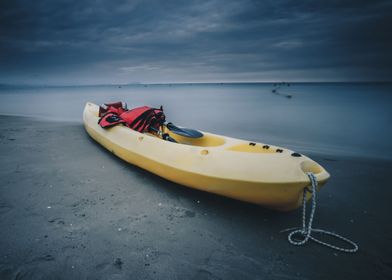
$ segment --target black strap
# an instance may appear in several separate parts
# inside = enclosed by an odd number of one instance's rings
[[[153,111],[155,109],[149,109],[144,112],[131,123],[130,126],[132,127],[137,124],[140,120],[145,119],[147,115]],[[132,111],[131,109],[130,113]]]
[[[137,127],[137,131],[140,127],[142,132],[143,131],[144,131],[146,127],[150,124],[151,124],[151,123],[155,117],[155,113],[153,113],[149,115],[144,121],[142,126],[141,127],[139,126]]]
[[[150,112],[150,114],[149,114],[145,117],[139,122],[134,125],[137,125],[133,128],[136,130],[138,130],[143,127],[144,129],[145,124],[149,121],[154,114],[152,113],[154,112]]]

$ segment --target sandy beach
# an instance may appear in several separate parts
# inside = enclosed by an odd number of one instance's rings
[[[350,158],[307,154],[323,165],[333,176],[320,193],[314,227],[335,231],[357,242],[360,248],[356,254],[341,253],[311,242],[302,247],[291,246],[287,241],[287,233],[279,233],[283,229],[300,225],[301,210],[285,213],[274,212],[252,205],[189,189],[167,181],[120,160],[90,139],[80,122],[52,122],[22,117],[1,116],[0,147],[1,168],[0,201],[0,279],[390,279],[392,275],[392,228],[389,215],[392,211],[390,181],[392,161],[361,158]]]

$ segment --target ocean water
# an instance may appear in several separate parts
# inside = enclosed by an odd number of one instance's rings
[[[129,108],[143,105],[156,106],[163,105],[168,120],[178,125],[244,139],[283,146],[303,153],[322,154],[328,156],[347,156],[373,158],[392,159],[392,84],[388,83],[308,83],[299,83],[279,85],[259,83],[260,84],[188,84],[154,85],[102,86],[49,87],[0,87],[0,114],[31,116],[58,121],[71,121],[82,122],[82,113],[85,103],[89,101],[99,104],[121,100],[127,102]]]

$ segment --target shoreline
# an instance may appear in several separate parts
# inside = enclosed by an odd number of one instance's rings
[[[328,161],[345,160],[360,160],[381,161],[390,162],[392,159],[388,157],[372,156],[364,154],[365,155],[360,155],[352,151],[348,153],[345,149],[339,150],[342,154],[338,156],[338,151],[335,146],[330,146],[333,147],[329,149],[326,147],[313,147],[312,150],[306,150],[299,148],[296,149],[287,145],[281,144],[283,145],[276,144],[272,141],[268,141],[265,144],[276,145],[291,149],[299,152],[310,157],[321,158]],[[4,114],[0,113],[0,118],[11,118],[9,117],[27,119],[38,122],[44,122],[66,124],[83,125],[82,119],[78,120],[74,120],[61,118],[55,119],[53,117],[45,116],[30,115],[14,114]],[[244,139],[239,136],[235,135],[226,135],[226,136],[235,138]],[[264,143],[263,140],[253,139],[249,139],[249,141],[252,141]],[[302,143],[301,141],[302,145],[300,146],[304,146],[308,143]],[[209,133],[216,134],[213,131]],[[327,151],[332,152],[327,154]],[[299,145],[299,142],[296,144]]]
[[[285,214],[180,186],[120,160],[90,139],[80,122],[45,121],[41,119],[0,115],[0,153],[2,159],[0,199],[0,279],[26,278],[41,279],[49,278],[141,279],[253,279],[259,277],[271,279],[352,279],[387,278],[392,276],[391,241],[392,227],[388,222],[392,207],[389,201],[392,192],[388,187],[392,161],[361,158],[344,158],[307,154],[331,172],[331,178],[320,192],[314,227],[334,231],[359,243],[358,254],[344,254],[310,242],[302,247],[291,246],[287,241],[287,233],[280,233],[282,229],[299,226],[301,222],[301,209]]]

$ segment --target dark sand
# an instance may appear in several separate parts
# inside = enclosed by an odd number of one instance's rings
[[[287,242],[287,233],[279,233],[283,229],[299,225],[301,212],[281,213],[182,187],[121,161],[91,140],[80,123],[47,122],[25,118],[2,116],[0,136],[1,177],[0,194],[0,279],[388,279],[392,278],[391,176],[392,162],[363,159],[350,159],[333,156],[309,155],[322,164],[333,176],[319,195],[315,226],[333,230],[356,241],[361,249],[355,254],[340,253],[311,242],[302,247],[294,247]]]

